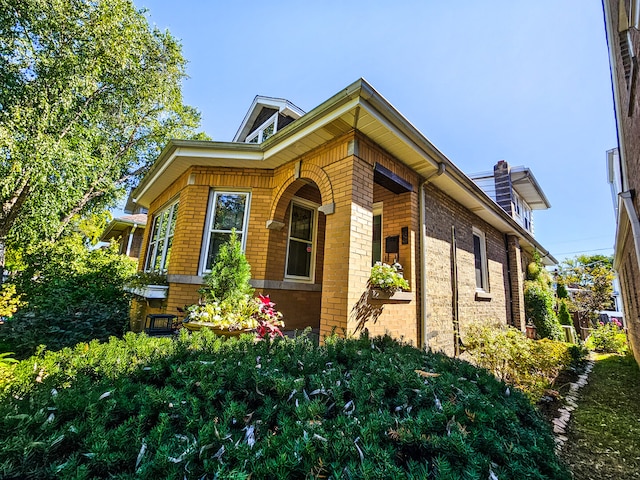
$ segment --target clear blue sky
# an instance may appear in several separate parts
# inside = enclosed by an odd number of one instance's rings
[[[533,212],[536,238],[560,260],[582,253],[612,254],[615,222],[606,173],[606,150],[617,146],[607,51],[600,0],[466,0],[451,2],[438,0],[390,1],[261,1],[135,0],[138,7],[147,9],[150,23],[170,32],[182,42],[190,79],[184,83],[185,102],[201,110],[203,130],[215,140],[230,142],[256,94],[286,98],[307,112],[360,77],[365,78],[462,170],[468,173],[491,170],[496,161],[505,159],[513,166],[529,166],[552,204],[551,210]]]

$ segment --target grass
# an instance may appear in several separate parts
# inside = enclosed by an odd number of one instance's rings
[[[569,441],[565,444],[562,456],[570,466],[576,480],[640,479],[640,389],[640,370],[631,355],[602,354],[596,356],[596,362],[588,384],[581,392],[578,408],[574,411],[568,434]]]

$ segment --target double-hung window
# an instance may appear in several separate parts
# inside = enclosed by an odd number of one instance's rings
[[[205,233],[203,263],[201,269],[205,273],[210,271],[221,246],[228,241],[234,229],[244,251],[246,243],[246,236],[249,212],[250,192],[221,192],[215,191],[211,196],[208,221],[208,227]]]
[[[151,272],[166,273],[170,257],[178,210],[178,201],[162,210],[154,216],[147,254],[145,261],[144,271]]]
[[[489,291],[488,278],[488,269],[486,249],[486,240],[484,232],[483,232],[473,227],[473,247],[475,270],[475,281],[477,290],[488,292]]]
[[[287,251],[286,273],[284,277],[300,280],[313,280],[314,268],[315,240],[315,235],[317,224],[317,208],[308,203],[296,201],[291,203]]]

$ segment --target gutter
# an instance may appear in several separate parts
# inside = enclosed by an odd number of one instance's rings
[[[420,239],[420,271],[421,287],[420,291],[421,305],[421,332],[422,343],[421,347],[426,350],[429,348],[428,342],[429,338],[428,334],[427,317],[428,300],[427,299],[426,258],[426,240],[427,236],[426,231],[425,193],[425,188],[428,182],[434,177],[439,176],[445,173],[446,167],[444,163],[438,163],[438,167],[437,171],[428,176],[420,185],[419,190],[420,228],[421,232]]]

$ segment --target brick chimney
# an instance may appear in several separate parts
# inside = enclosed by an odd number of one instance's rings
[[[512,188],[509,164],[504,160],[500,160],[494,167],[494,177],[496,201],[510,216],[513,216],[512,205]]]

